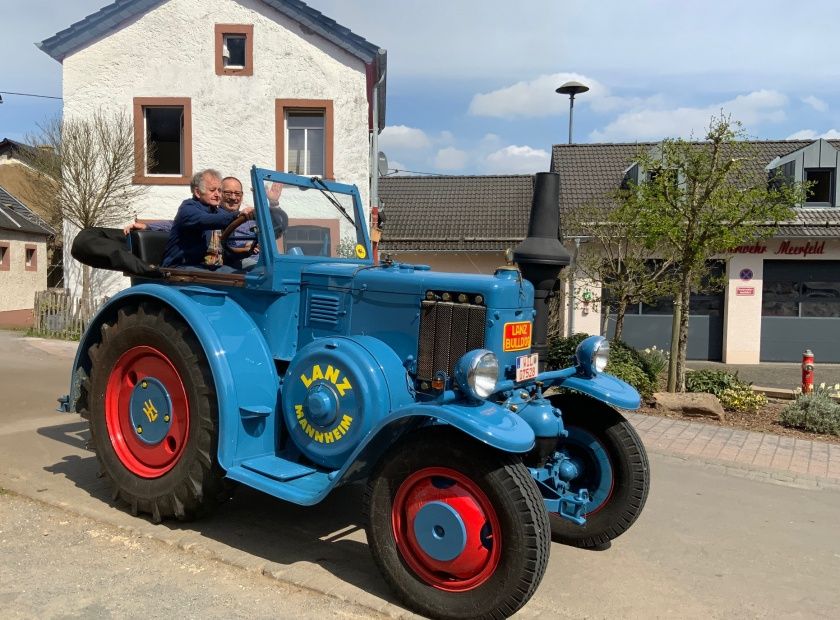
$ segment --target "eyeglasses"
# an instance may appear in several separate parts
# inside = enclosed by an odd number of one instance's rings
[[[222,195],[229,197],[241,197],[243,196],[243,192],[235,191],[224,191],[223,190]]]

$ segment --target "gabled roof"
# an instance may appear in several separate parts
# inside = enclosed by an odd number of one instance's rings
[[[533,191],[534,177],[530,175],[506,175],[502,176],[441,176],[427,177],[405,176],[385,177],[380,179],[379,192],[386,218],[380,247],[381,251],[498,252],[517,244],[527,235],[527,228]]]
[[[117,0],[50,37],[36,44],[44,52],[60,62],[68,55],[117,29],[119,25],[137,17],[168,0]],[[267,5],[331,42],[373,68],[373,75],[368,86],[369,90],[386,75],[387,55],[385,50],[365,39],[299,0],[260,0]],[[378,125],[380,130],[385,127],[386,88],[384,78],[378,91],[379,114]]]
[[[126,21],[135,18],[165,2],[167,0],[116,0],[116,1],[52,36],[36,44],[43,51],[60,62],[68,55],[107,34]],[[261,0],[266,4],[283,14],[309,28],[353,55],[368,63],[375,59],[379,51],[379,47],[367,41],[299,0]]]
[[[0,186],[0,229],[46,236],[54,236],[55,232],[49,225],[22,203]]]

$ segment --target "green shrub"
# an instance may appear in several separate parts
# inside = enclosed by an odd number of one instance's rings
[[[746,385],[739,385],[741,386],[726,388],[722,390],[718,397],[724,409],[737,412],[755,413],[767,404],[767,397],[762,393],[753,391],[750,386]]]
[[[826,389],[816,388],[813,393],[799,395],[794,402],[786,407],[780,414],[780,422],[786,426],[824,434],[840,435],[840,405],[833,400]]]
[[[654,345],[653,347],[644,349],[638,351],[645,364],[649,376],[654,382],[658,381],[668,366],[670,356],[669,352],[662,349],[658,349]]]
[[[738,378],[737,374],[722,370],[710,370],[702,370],[686,373],[686,391],[691,392],[701,392],[710,393],[719,397],[724,390],[741,388],[750,386]]]
[[[611,359],[607,366],[606,371],[631,385],[639,392],[642,397],[646,399],[650,398],[655,390],[655,385],[641,367],[628,361],[614,361]]]
[[[572,358],[578,345],[590,335],[582,333],[567,337],[553,337],[549,339],[547,352],[546,367],[551,370],[564,368],[573,364]]]

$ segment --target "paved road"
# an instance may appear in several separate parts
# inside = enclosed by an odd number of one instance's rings
[[[778,480],[767,482],[751,478],[748,467],[733,475],[720,466],[694,457],[680,458],[653,450],[652,455],[652,491],[645,511],[637,524],[605,552],[590,552],[554,545],[547,575],[532,602],[520,613],[521,617],[695,618],[752,617],[834,617],[840,604],[836,575],[840,574],[840,491]],[[97,476],[96,458],[83,448],[88,437],[85,424],[76,416],[52,412],[55,396],[65,392],[71,351],[61,344],[25,340],[10,332],[0,332],[0,486],[67,509],[68,519],[89,518],[119,527],[129,534],[168,542],[189,562],[199,565],[211,558],[259,574],[337,597],[335,612],[346,610],[343,600],[397,617],[407,615],[394,601],[371,560],[360,525],[360,493],[354,486],[340,490],[319,507],[301,509],[244,488],[211,519],[191,524],[166,523],[156,526],[111,505],[105,482]],[[73,550],[56,546],[56,555],[71,561]],[[53,596],[51,588],[32,586],[45,600]],[[110,593],[102,592],[102,599],[91,598],[91,604],[105,605]],[[187,604],[171,612],[193,616]],[[89,569],[83,559],[75,564],[81,573]],[[17,614],[26,615],[26,607],[14,608]]]

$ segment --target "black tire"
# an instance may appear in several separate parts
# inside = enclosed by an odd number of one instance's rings
[[[615,409],[591,398],[575,394],[562,394],[550,398],[553,405],[561,410],[565,427],[573,433],[575,429],[580,429],[595,438],[607,455],[611,467],[612,483],[611,494],[588,515],[585,526],[579,526],[551,512],[550,517],[553,541],[582,548],[601,548],[628,530],[642,512],[649,492],[650,476],[648,457],[642,441],[630,423]],[[565,440],[558,442],[558,448],[564,448]]]
[[[544,575],[550,551],[550,530],[544,503],[532,478],[519,458],[487,447],[451,428],[434,427],[416,432],[395,446],[382,460],[368,484],[368,493],[365,504],[367,511],[367,537],[374,559],[388,584],[407,607],[432,618],[502,618],[510,616],[527,603]],[[409,565],[406,556],[421,563],[432,558],[417,551],[408,541],[409,518],[406,514],[404,528],[392,521],[402,498],[414,498],[412,490],[427,481],[441,489],[473,489],[467,494],[488,510],[471,527],[481,522],[480,551],[497,559],[486,562],[476,574],[474,587],[469,585],[469,577],[438,572],[429,580]],[[460,551],[454,561],[469,555],[472,545]],[[398,529],[403,542],[398,544],[395,533]],[[503,542],[494,549],[492,541],[499,539]],[[493,519],[498,526],[498,535],[494,532]],[[442,586],[459,589],[447,592]],[[418,505],[406,500],[407,507]]]
[[[218,414],[215,388],[206,358],[197,340],[186,323],[172,311],[152,302],[120,308],[114,320],[104,323],[101,329],[101,340],[90,347],[89,354],[92,364],[90,379],[83,382],[79,413],[89,421],[93,445],[104,473],[113,483],[113,499],[120,498],[128,504],[132,514],[148,513],[156,523],[167,517],[189,520],[207,513],[224,494],[223,471],[216,460]],[[146,348],[152,348],[161,359],[170,361],[169,370],[177,379],[182,398],[171,398],[170,428],[167,435],[156,444],[149,446],[157,458],[167,458],[164,450],[173,452],[170,461],[157,467],[147,467],[134,457],[129,443],[130,437],[123,424],[133,425],[129,407],[117,397],[121,391],[126,395],[141,382],[135,371],[129,380],[121,373],[125,368],[123,360]],[[175,438],[173,430],[178,422],[184,431]],[[110,385],[111,392],[106,403],[106,396]]]

